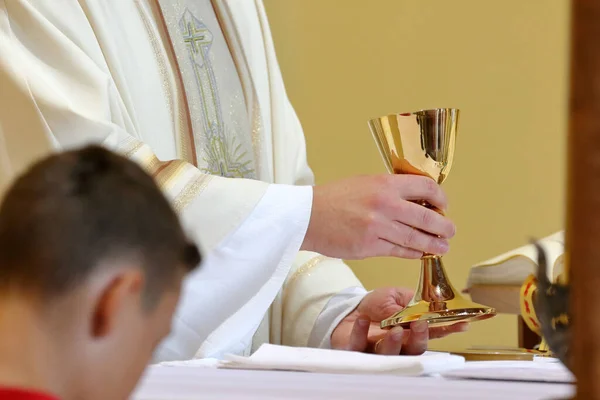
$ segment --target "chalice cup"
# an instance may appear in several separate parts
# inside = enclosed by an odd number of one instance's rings
[[[393,114],[369,120],[369,127],[389,173],[398,174],[415,174],[429,177],[440,184],[445,180],[452,166],[455,148],[459,115],[459,109],[441,108],[424,110],[410,113]],[[413,321],[426,320],[431,327],[447,326],[462,322],[471,322],[487,319],[496,315],[496,311],[492,308],[470,301],[462,297],[449,281],[440,255],[424,254],[421,259],[421,268],[419,282],[413,298],[405,308],[381,322],[381,328],[390,328],[396,326],[408,327]],[[423,206],[442,212],[425,201],[417,201]]]

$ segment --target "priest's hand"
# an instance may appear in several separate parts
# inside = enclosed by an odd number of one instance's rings
[[[414,175],[386,175],[355,177],[324,185],[314,186],[312,211],[310,222],[302,249],[316,252],[331,257],[346,259],[361,259],[380,256],[388,256],[414,259],[422,257],[423,252],[440,255],[445,254],[449,248],[448,240],[455,235],[455,226],[448,218],[433,210],[429,209],[414,202],[422,199],[443,212],[447,207],[446,197],[440,186],[431,178]]]
[[[338,324],[331,336],[331,344],[334,349],[375,353],[385,355],[419,355],[427,350],[429,339],[441,338],[452,333],[463,332],[468,328],[467,324],[461,323],[446,327],[428,329],[428,323],[423,321],[413,322],[409,330],[399,327],[395,327],[389,330],[380,329],[380,322],[384,319],[403,309],[411,299],[413,294],[411,290],[399,288],[379,288],[367,294],[357,308]]]

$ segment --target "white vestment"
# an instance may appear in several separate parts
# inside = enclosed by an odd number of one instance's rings
[[[202,267],[187,278],[171,336],[159,349],[157,361],[221,356],[225,353],[247,354],[263,342],[296,346],[328,346],[330,334],[339,321],[356,306],[366,291],[343,261],[299,250],[311,215],[313,174],[307,164],[303,132],[286,94],[261,0],[0,0],[0,190],[4,190],[14,177],[36,159],[51,152],[97,142],[136,161],[152,174],[174,205],[191,237],[200,243],[206,257]]]

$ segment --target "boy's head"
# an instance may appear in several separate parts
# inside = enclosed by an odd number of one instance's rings
[[[183,277],[200,262],[199,250],[186,237],[176,215],[153,180],[135,163],[99,147],[94,146],[53,155],[37,163],[17,180],[6,194],[0,207],[0,304],[26,303],[42,328],[40,332],[62,355],[56,368],[63,368],[69,383],[68,393],[78,398],[125,399],[134,387],[157,345],[169,333]],[[29,349],[22,348],[25,357]]]

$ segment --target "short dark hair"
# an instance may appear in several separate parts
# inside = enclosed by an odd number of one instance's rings
[[[8,287],[31,291],[48,299],[65,293],[80,284],[99,268],[110,268],[111,263],[131,260],[143,268],[146,280],[145,296],[151,305],[174,283],[176,277],[196,267],[202,261],[198,248],[187,239],[177,215],[155,182],[140,166],[125,158],[98,146],[88,146],[83,148],[51,155],[33,165],[15,181],[6,193],[0,208],[0,291]]]

